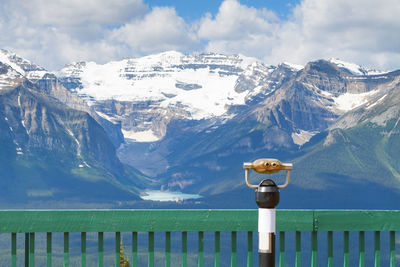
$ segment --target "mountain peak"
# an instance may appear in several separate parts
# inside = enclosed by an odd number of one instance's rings
[[[285,66],[293,70],[294,71],[298,71],[303,69],[305,67],[302,65],[300,65],[287,62],[283,62],[281,65]]]
[[[332,58],[328,60],[328,61],[335,65],[339,68],[346,71],[351,73],[351,74],[359,76],[368,75],[376,75],[385,73],[386,72],[378,71],[373,69],[369,69],[365,67],[361,66],[357,64],[344,61],[337,58]]]
[[[8,51],[9,50],[0,49],[0,62],[9,66],[17,72],[26,77],[33,80],[36,79],[41,79],[47,72],[44,68],[38,65],[33,63],[28,60],[21,57],[15,53]]]

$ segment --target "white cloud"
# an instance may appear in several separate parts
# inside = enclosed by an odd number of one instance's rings
[[[195,48],[199,45],[199,42],[188,24],[180,17],[176,13],[175,8],[165,7],[156,7],[142,19],[138,20],[134,20],[117,29],[113,30],[110,36],[110,40],[120,43],[128,47],[132,50],[141,53],[150,53],[159,52],[167,50],[191,50]]]
[[[215,18],[208,14],[201,20],[198,32],[199,37],[208,40],[206,50],[211,52],[232,53],[239,53],[260,58],[264,57],[268,49],[276,39],[276,35],[279,29],[279,21],[276,15],[272,12],[265,9],[260,10],[242,5],[235,0],[227,0],[222,3]]]
[[[112,28],[119,27],[134,18],[139,19],[147,11],[147,7],[142,0],[87,0],[83,1],[73,0],[5,0],[0,7],[0,47],[14,51],[36,63],[40,64],[50,69],[56,69],[72,61],[93,60],[102,62],[124,56],[125,50],[109,42],[105,38],[107,34]]]
[[[381,68],[391,69],[400,67],[400,39],[398,34],[400,30],[400,0],[385,0],[381,1],[369,0],[324,0],[303,0],[300,5],[296,6],[287,20],[278,20],[271,11],[264,9],[259,10],[242,5],[236,0],[226,0],[222,4],[218,12],[214,18],[208,14],[203,18],[200,24],[198,35],[207,41],[206,50],[227,53],[240,53],[250,56],[258,57],[268,63],[275,64],[285,61],[302,64],[315,59],[337,57],[358,63]]]
[[[339,57],[349,61],[384,68],[399,68],[398,61],[400,57],[400,40],[397,34],[400,30],[400,2],[396,0],[371,1],[359,0],[348,1],[344,0],[331,0],[327,1],[305,0],[294,11],[293,16],[290,20],[282,24],[281,35],[271,54],[265,57],[274,61],[283,59],[302,63],[319,58]]]
[[[272,35],[276,30],[275,24],[278,22],[277,16],[272,12],[265,9],[258,10],[254,8],[244,6],[235,0],[227,0],[222,3],[214,20],[209,13],[202,19],[198,33],[200,37],[210,40],[242,40],[246,37],[250,37],[253,35]]]
[[[191,51],[199,48],[200,43],[190,25],[177,15],[174,8],[164,7],[155,7],[150,11],[142,0],[48,0],[4,0],[4,4],[0,5],[0,48],[9,49],[34,62],[44,66],[49,69],[57,69],[73,61],[86,61],[90,60],[102,63],[112,60],[118,60],[125,57],[140,56],[144,54],[169,50]]]
[[[109,24],[113,25],[123,23],[132,18],[140,16],[147,10],[147,6],[140,0],[82,0],[14,0],[9,2],[14,11],[22,11],[24,15],[28,17],[31,23],[39,25],[57,25],[63,27],[78,25],[83,26],[82,23],[97,24]]]
[[[0,48],[10,49],[29,59],[50,69],[56,69],[72,61],[91,60],[101,63],[111,60],[118,60],[124,57],[140,56],[167,50],[176,50],[185,52],[204,51],[231,54],[239,53],[259,58],[267,63],[276,64],[285,61],[300,64],[304,64],[312,60],[335,57],[340,59],[383,69],[391,69],[400,68],[400,0],[323,0],[304,0],[292,9],[292,13],[284,20],[280,19],[269,9],[258,9],[241,4],[238,0],[224,0],[216,15],[206,14],[199,20],[189,23],[179,16],[173,7],[156,7],[149,9],[143,0],[29,0],[2,0],[0,7]]]

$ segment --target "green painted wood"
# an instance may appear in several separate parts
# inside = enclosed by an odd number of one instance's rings
[[[138,267],[138,236],[137,232],[132,232],[132,258],[131,263],[132,267]]]
[[[332,231],[328,231],[327,234],[327,255],[328,253],[327,266],[329,267],[333,267],[333,233]]]
[[[46,235],[46,244],[47,242],[46,249],[46,265],[47,267],[51,267],[52,265],[52,233],[50,232],[49,231]]]
[[[257,210],[39,210],[17,210],[13,211],[0,211],[0,232],[9,233],[14,232],[18,233],[23,232],[131,232],[149,231],[156,232],[176,231],[178,232],[187,231],[257,231]],[[285,212],[284,217],[293,216]],[[287,225],[286,221],[283,225]]]
[[[276,210],[276,231],[282,231],[286,232],[293,231],[314,231],[314,210]],[[256,215],[255,222],[256,222],[255,229],[250,230],[257,232],[257,226],[258,228],[257,222],[258,218]]]
[[[231,267],[236,267],[237,265],[237,232],[231,232]]]
[[[219,267],[220,265],[220,232],[216,231],[214,234],[214,267]]]
[[[365,233],[364,231],[360,231],[359,234],[359,267],[365,267]]]
[[[67,267],[69,266],[69,234],[70,233],[66,232],[64,234],[64,265],[62,266]]]
[[[0,232],[8,233],[35,232],[107,232],[158,231],[162,232],[173,231],[257,231],[257,210],[39,210],[2,210],[0,214]],[[400,211],[330,210],[277,210],[277,231],[395,231],[400,229]]]
[[[82,232],[81,235],[81,267],[86,267],[86,232]]]
[[[44,232],[48,233],[55,232],[84,232],[89,231],[103,233],[103,231],[115,232],[126,231],[162,232],[177,231],[183,232],[192,231],[202,232],[207,231],[219,232],[224,231],[234,232],[243,231],[250,233],[257,230],[257,210],[40,210],[7,210],[0,212],[0,232],[7,233],[25,233],[25,266],[29,266],[29,261],[34,261],[31,252],[34,248],[34,232]],[[373,231],[379,239],[374,245],[378,248],[374,252],[376,266],[380,265],[380,231],[390,231],[392,236],[396,230],[400,230],[400,211],[320,210],[277,210],[277,230],[281,232],[286,231],[296,231],[296,266],[300,266],[301,249],[297,249],[298,242],[297,238],[301,231],[342,231],[346,232],[353,231],[360,231],[360,243],[359,266],[365,266],[365,247],[363,239],[364,231]],[[394,266],[395,252],[391,242],[390,261]],[[136,254],[132,253],[132,266],[138,266],[133,262],[138,253],[136,248]],[[316,257],[317,251],[312,249],[312,257]],[[219,261],[219,253],[217,253],[215,262]],[[344,261],[349,257],[344,252]],[[249,259],[249,250],[247,266],[250,266]],[[29,238],[33,233],[33,239]]]
[[[280,247],[279,248],[279,267],[284,267],[285,265],[285,232],[280,232],[279,235],[279,243]]]
[[[29,233],[25,233],[25,267],[29,267]]]
[[[30,233],[29,236],[29,267],[34,267],[35,265],[35,233]]]
[[[249,231],[247,233],[247,267],[253,267],[253,232]]]
[[[166,267],[170,267],[171,265],[171,232],[166,232],[165,235],[165,265]]]
[[[98,232],[98,267],[103,267],[104,265],[104,254],[103,256],[104,250],[104,233],[102,232]]]
[[[314,210],[315,230],[322,231],[395,231],[400,229],[400,211],[368,210]]]
[[[311,267],[317,267],[318,265],[318,254],[317,250],[318,246],[317,239],[317,232],[315,231],[313,231],[311,235]]]
[[[396,249],[395,235],[395,231],[391,231],[390,234],[390,267],[395,267],[396,263],[396,253],[395,249]]]
[[[11,236],[11,265],[12,267],[16,267],[17,259],[17,235],[16,233],[12,233]]]
[[[295,241],[296,243],[295,263],[295,267],[301,267],[301,233],[300,231],[296,231]]]
[[[148,232],[148,267],[154,267],[154,232]]]
[[[187,232],[182,232],[182,262],[181,266],[183,267],[187,267]]]
[[[344,236],[343,253],[343,260],[344,258],[343,266],[345,267],[349,267],[349,233],[348,231],[344,231]]]
[[[379,231],[375,231],[374,236],[374,266],[376,267],[380,267],[380,233]]]
[[[204,232],[200,231],[198,233],[198,267],[204,267]]]
[[[115,235],[115,266],[119,266],[120,264],[121,248],[121,234],[120,232],[116,232]]]

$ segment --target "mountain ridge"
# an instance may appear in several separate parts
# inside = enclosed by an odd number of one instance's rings
[[[325,191],[329,188],[334,190],[327,195],[338,193],[336,183],[352,186],[361,182],[365,190],[379,183],[384,188],[392,188],[394,196],[400,187],[396,181],[398,172],[395,153],[398,121],[397,91],[400,78],[400,71],[380,72],[335,59],[311,61],[304,66],[298,66],[288,63],[272,66],[239,56],[228,56],[215,54],[197,55],[185,55],[174,51],[142,58],[121,60],[101,65],[82,62],[67,66],[60,77],[48,72],[38,80],[32,79],[42,89],[57,96],[57,90],[69,90],[65,95],[71,95],[72,103],[81,103],[97,121],[104,120],[101,125],[113,142],[121,161],[134,167],[153,178],[159,188],[163,190],[175,190],[201,194],[210,199],[220,199],[230,192],[239,192],[244,185],[241,164],[259,157],[274,157],[295,163],[294,176],[307,178],[293,181],[293,189]],[[370,174],[366,171],[373,162],[379,162]],[[370,148],[363,138],[371,138]],[[385,178],[374,177],[384,173]],[[309,163],[321,161],[317,165]]]

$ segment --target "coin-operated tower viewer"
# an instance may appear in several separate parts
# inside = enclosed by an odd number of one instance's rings
[[[292,163],[283,163],[276,159],[262,158],[264,159],[258,159],[251,163],[244,163],[246,185],[250,188],[255,189],[255,199],[258,206],[258,243],[259,263],[259,267],[275,267],[275,243],[276,221],[276,207],[278,204],[280,199],[279,190],[287,187],[290,181],[290,172],[293,168]],[[249,171],[252,170],[259,173],[268,174],[276,173],[282,170],[286,170],[286,180],[284,185],[276,185],[274,181],[270,179],[265,179],[258,185],[253,185],[249,183]]]

